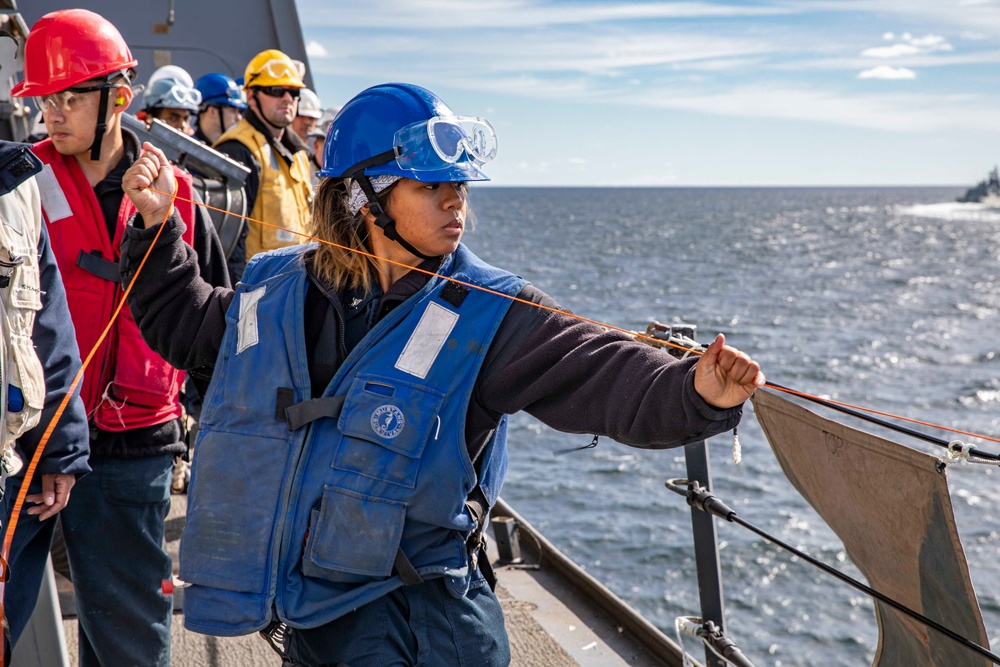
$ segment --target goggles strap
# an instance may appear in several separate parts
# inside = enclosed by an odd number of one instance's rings
[[[397,156],[395,148],[389,150],[362,161],[354,165],[341,174],[341,178],[348,178],[358,180],[361,184],[361,176],[363,176],[363,171],[369,167],[384,164],[394,160]]]
[[[107,129],[107,120],[106,116],[111,87],[110,83],[106,82],[102,87],[100,91],[100,100],[98,114],[98,119],[95,134],[94,142],[91,147],[91,154],[90,158],[93,162],[100,160],[102,140]]]

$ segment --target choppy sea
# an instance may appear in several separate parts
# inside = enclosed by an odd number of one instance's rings
[[[577,314],[629,329],[643,330],[650,321],[695,323],[704,342],[718,332],[760,361],[770,381],[811,393],[991,436],[1000,435],[1000,210],[954,202],[958,188],[661,188],[641,189],[476,187],[470,195],[477,222],[464,241],[485,260],[521,274]],[[674,617],[699,614],[689,510],[682,498],[664,489],[665,479],[686,475],[682,450],[639,451],[602,438],[597,448],[559,456],[555,451],[589,443],[589,436],[561,434],[523,414],[513,417],[509,436],[511,465],[503,496],[562,550],[673,637]],[[870,665],[878,636],[871,600],[734,524],[719,523],[728,632],[756,665]],[[838,539],[785,479],[749,407],[739,430],[744,462],[732,463],[730,435],[710,440],[715,491],[746,520],[859,578]],[[1000,472],[989,466],[953,465],[948,472],[955,513],[991,643],[1000,642]],[[700,660],[704,652],[690,637],[684,645]],[[995,453],[1000,446],[984,441],[981,448]],[[932,445],[917,446],[940,455]]]

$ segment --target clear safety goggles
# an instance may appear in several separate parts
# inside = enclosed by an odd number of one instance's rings
[[[464,153],[477,166],[494,159],[497,149],[496,134],[491,124],[483,118],[464,116],[440,116],[406,126],[394,134],[394,146],[397,154],[396,161],[401,168],[415,170],[434,170],[459,161]]]
[[[194,88],[189,88],[179,85],[174,85],[160,94],[157,99],[153,100],[153,106],[167,108],[180,108],[197,107],[201,103],[202,97],[200,91]]]
[[[94,103],[97,98],[87,93],[98,92],[108,84],[99,84],[94,86],[78,87],[72,87],[60,92],[33,98],[35,105],[43,114],[51,111],[72,112],[78,109],[86,107]]]
[[[248,86],[251,85],[253,80],[264,75],[277,80],[292,79],[296,81],[302,81],[305,75],[306,68],[304,63],[298,60],[286,59],[272,59],[267,62],[244,83]]]

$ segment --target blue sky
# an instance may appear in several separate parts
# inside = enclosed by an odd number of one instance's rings
[[[486,171],[500,185],[973,185],[1000,159],[1000,0],[847,0],[724,2],[509,0],[296,0],[317,91],[326,106],[340,105],[365,87],[387,81],[417,82],[439,94],[457,114],[486,116],[498,130],[499,153]]]

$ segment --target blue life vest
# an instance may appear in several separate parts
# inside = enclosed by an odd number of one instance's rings
[[[405,584],[394,566],[400,551],[423,579],[443,576],[452,595],[465,595],[473,575],[466,540],[476,526],[464,503],[478,484],[491,506],[499,494],[507,466],[505,417],[485,449],[478,478],[465,443],[465,420],[475,381],[491,342],[511,303],[510,299],[436,277],[383,318],[353,350],[319,399],[311,399],[303,313],[308,280],[302,257],[310,246],[294,246],[256,256],[249,264],[226,317],[227,327],[201,416],[180,556],[180,577],[192,585],[185,590],[185,625],[193,631],[226,636],[250,633],[268,625],[274,608],[279,619],[296,628],[320,626]],[[487,265],[461,245],[442,266],[440,274],[514,297],[526,284],[523,279]]]

